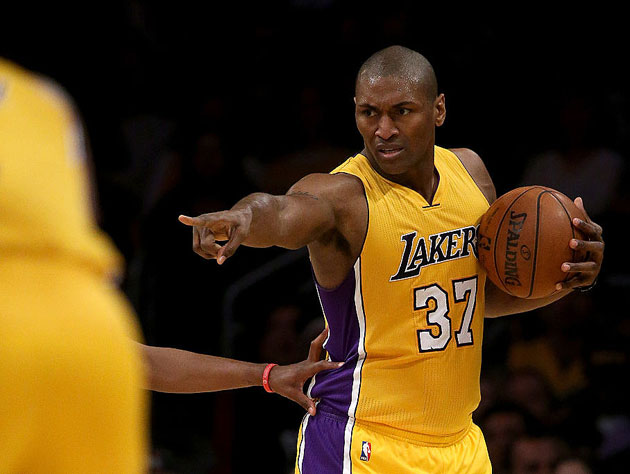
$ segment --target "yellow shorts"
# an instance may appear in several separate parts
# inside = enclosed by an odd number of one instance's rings
[[[487,449],[481,430],[473,423],[463,438],[452,445],[441,447],[419,445],[375,432],[357,423],[349,422],[347,418],[320,411],[313,417],[306,415],[300,428],[295,473],[300,474],[399,474],[408,473],[421,474],[452,473],[487,474],[492,472]]]
[[[142,389],[141,361],[132,339],[138,335],[132,313],[122,296],[89,271],[48,257],[36,260],[3,256],[0,260],[0,473],[26,472],[33,473],[145,473],[147,456],[146,395]]]

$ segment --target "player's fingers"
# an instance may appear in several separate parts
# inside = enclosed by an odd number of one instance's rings
[[[557,284],[556,287],[559,290],[564,290],[587,286],[593,283],[594,280],[592,276],[588,277],[584,276],[587,274],[579,274],[576,277]]]
[[[590,222],[592,221],[584,206],[583,199],[580,197],[578,197],[574,199],[574,204],[583,212],[586,217],[586,221]]]
[[[588,221],[588,222],[578,218],[573,218],[572,222],[574,226],[588,236],[590,240],[595,240],[602,241],[602,227],[592,221]]]
[[[231,226],[232,220],[229,214],[225,211],[211,213],[203,214],[196,217],[192,217],[184,215],[180,215],[177,219],[185,225],[207,228],[223,228]],[[221,232],[215,232],[216,234]]]
[[[198,229],[195,227],[192,228],[193,244],[193,250],[197,253],[200,249],[200,237]]]
[[[586,252],[603,253],[604,249],[604,243],[600,241],[585,241],[576,239],[572,239],[569,244],[572,249]]]
[[[208,229],[202,228],[198,228],[200,235],[200,249],[208,258],[212,259],[217,258],[217,255],[222,246],[216,243],[214,234]]]
[[[600,270],[600,265],[595,262],[566,262],[562,264],[561,269],[563,272],[572,273],[596,273]]]
[[[295,401],[305,409],[311,416],[315,415],[316,411],[315,402],[310,398],[303,393],[304,392],[298,391],[293,399]]]
[[[337,369],[343,366],[345,362],[336,362],[330,361],[322,360],[315,363],[311,366],[308,377],[311,377],[316,374],[323,371],[328,370]]]
[[[219,264],[223,264],[225,260],[233,255],[237,249],[241,244],[245,238],[246,234],[240,226],[236,226],[231,229],[231,234],[229,239],[225,245],[218,251],[217,257],[217,261]]]
[[[315,402],[311,399],[309,397],[308,402],[308,406],[307,410],[309,414],[309,415],[314,416],[316,413],[316,406]]]
[[[201,239],[198,227],[193,227],[193,251],[197,254],[203,258],[207,260],[215,258],[203,248],[201,244]]]
[[[207,251],[208,249],[213,248],[213,244],[215,244],[216,238],[213,232],[208,229],[204,228],[194,227],[199,231],[200,239],[200,244],[201,248]]]
[[[180,215],[178,218],[179,221],[184,224],[190,226],[203,226],[205,221],[200,217],[191,217],[183,215]]]
[[[328,335],[328,329],[327,327],[311,342],[309,350],[308,360],[315,362],[320,360],[322,351],[323,345]]]
[[[218,258],[218,254],[222,247],[218,244],[214,243],[207,247],[206,248],[206,252],[212,259],[216,259]]]

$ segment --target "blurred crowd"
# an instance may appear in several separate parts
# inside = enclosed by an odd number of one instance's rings
[[[603,226],[607,252],[599,283],[592,292],[573,295],[541,310],[485,322],[481,405],[473,416],[485,434],[495,473],[622,473],[630,461],[630,394],[623,380],[629,370],[630,319],[622,302],[630,282],[622,245],[624,221],[630,213],[630,201],[627,187],[630,115],[627,75],[620,71],[609,30],[585,32],[541,24],[535,37],[513,25],[488,23],[463,31],[464,21],[434,26],[415,5],[378,15],[335,0],[295,0],[245,16],[213,6],[170,6],[135,0],[119,3],[97,23],[93,15],[77,28],[62,18],[58,34],[48,36],[53,53],[39,55],[22,44],[7,48],[6,55],[59,81],[75,97],[90,136],[103,228],[112,236],[128,262],[123,287],[138,313],[147,343],[261,362],[291,363],[302,359],[323,323],[306,252],[241,248],[222,268],[192,253],[191,232],[177,221],[178,214],[194,215],[225,209],[251,191],[284,193],[292,183],[310,172],[326,172],[362,147],[353,119],[353,85],[357,68],[374,50],[400,43],[424,53],[434,66],[447,100],[447,122],[436,138],[442,147],[471,147],[485,159],[500,195],[519,185],[538,184],[554,187],[572,197],[582,196],[591,218]],[[292,472],[297,429],[303,413],[300,407],[260,389],[184,396],[154,394],[152,400],[152,473],[252,472],[264,461],[267,472]],[[69,48],[77,41],[94,41],[94,55],[81,58]],[[45,35],[49,27],[43,22],[35,26]],[[105,47],[95,38],[103,33]]]

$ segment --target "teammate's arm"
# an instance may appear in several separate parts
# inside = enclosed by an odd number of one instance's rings
[[[146,388],[155,391],[173,393],[197,393],[218,391],[262,385],[262,374],[266,365],[207,355],[176,349],[139,344],[145,365],[146,377]],[[317,338],[312,341],[307,360],[286,366],[274,366],[269,373],[269,386],[275,392],[298,403],[312,414],[315,414],[315,403],[303,393],[303,385],[306,380],[319,372],[340,367],[342,363],[320,360],[323,344],[327,335],[326,329]]]
[[[325,174],[312,174],[303,178],[290,188],[286,195],[278,196],[262,193],[250,194],[235,204],[230,210],[200,215],[196,217],[180,216],[179,220],[186,225],[193,226],[193,248],[196,253],[207,259],[216,259],[220,265],[234,253],[240,244],[252,247],[261,247],[278,246],[295,250],[316,240],[325,233],[335,228],[336,220],[334,203],[329,197],[330,192],[339,178]],[[227,241],[222,247],[216,241]]]
[[[574,203],[587,215],[587,220],[574,219],[573,225],[585,235],[586,240],[572,239],[568,244],[574,250],[589,254],[589,261],[577,263],[568,262],[564,263],[562,269],[572,275],[567,281],[558,283],[558,292],[548,297],[539,299],[523,299],[512,296],[498,288],[489,280],[486,281],[485,316],[491,318],[530,311],[552,303],[571,293],[574,288],[591,285],[596,279],[600,271],[603,258],[604,244],[602,237],[602,228],[591,220],[586,212],[581,198],[577,198]],[[496,192],[491,178],[479,155],[468,149],[454,149],[453,151],[467,169],[490,204],[496,200]]]

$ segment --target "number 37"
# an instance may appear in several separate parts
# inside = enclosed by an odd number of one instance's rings
[[[429,325],[437,328],[437,335],[434,335],[435,330],[429,329],[417,330],[418,345],[420,353],[444,350],[452,338],[451,329],[451,323],[448,293],[437,284],[433,284],[428,286],[414,289],[414,310],[428,310],[433,300],[433,308],[427,311],[426,318]],[[454,301],[465,305],[460,328],[455,333],[457,346],[473,345],[473,337],[471,326],[476,304],[478,276],[465,279],[452,281]]]

